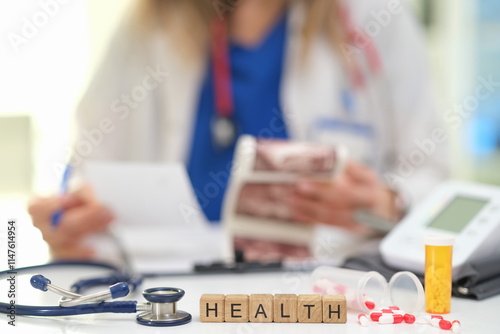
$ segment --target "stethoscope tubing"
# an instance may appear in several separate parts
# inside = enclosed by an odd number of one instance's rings
[[[16,315],[31,316],[63,316],[78,315],[100,313],[137,313],[137,301],[115,301],[111,302],[94,303],[68,307],[54,306],[37,306],[14,304],[12,305],[8,303],[0,302],[0,313],[9,314],[14,306]],[[1,271],[0,276],[14,273],[19,274],[23,274],[23,272],[53,267],[76,266],[88,266],[96,268],[110,269],[116,272],[118,269],[111,265],[103,263],[82,261],[62,261],[60,262],[54,262],[46,264],[26,267],[9,270]],[[109,278],[103,279],[99,279],[91,280],[79,287],[84,288],[94,286],[103,283],[108,283]],[[110,277],[116,277],[115,273]]]
[[[67,307],[55,306],[31,306],[15,304],[15,314],[25,316],[44,316],[48,317],[57,316],[65,316],[78,315],[102,313],[137,313],[137,301],[118,301],[116,302],[106,302],[80,305],[78,306]],[[0,313],[4,313],[9,314],[11,305],[6,303],[0,303]]]
[[[117,279],[126,282],[132,288],[137,289],[143,278],[152,277],[167,277],[224,273],[241,273],[245,272],[274,271],[282,269],[281,264],[274,264],[260,268],[250,263],[245,266],[237,267],[219,268],[219,266],[202,269],[198,268],[192,272],[180,273],[159,272],[153,273],[145,273],[138,275],[132,275],[125,273],[114,266],[104,263],[84,261],[62,261],[2,271],[1,270],[0,275],[23,274],[29,271],[35,271],[39,269],[53,268],[71,266],[91,267],[112,270],[113,272],[109,276],[100,278],[82,280],[75,283],[72,287],[75,292],[99,285],[107,285],[115,283]],[[67,316],[100,313],[134,313],[145,311],[144,306],[136,301],[116,301],[108,302],[94,303],[68,307],[56,306],[36,306],[15,304],[15,314],[26,316],[44,316],[48,317],[57,316]],[[8,303],[0,302],[0,313],[9,314],[12,306]],[[165,323],[160,326],[166,326]]]

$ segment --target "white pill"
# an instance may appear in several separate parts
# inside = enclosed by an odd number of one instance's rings
[[[358,315],[358,319],[360,324],[365,327],[369,326],[369,320],[365,314],[362,313]]]

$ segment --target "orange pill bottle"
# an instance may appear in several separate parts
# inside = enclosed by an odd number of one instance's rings
[[[447,236],[429,235],[425,237],[425,286],[426,312],[434,314],[446,314],[450,312],[451,306],[452,284],[452,259],[454,238]]]

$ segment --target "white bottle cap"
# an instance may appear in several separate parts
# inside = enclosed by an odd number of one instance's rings
[[[425,245],[436,246],[453,246],[456,239],[452,236],[444,235],[426,235],[424,238],[424,243]]]

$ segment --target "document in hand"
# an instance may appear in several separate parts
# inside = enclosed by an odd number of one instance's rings
[[[134,267],[149,270],[161,268],[167,270],[180,264],[183,270],[190,269],[191,263],[201,260],[221,259],[225,253],[223,231],[218,227],[208,223],[196,198],[184,166],[179,164],[88,161],[83,168],[84,177],[94,189],[99,200],[110,208],[116,217],[111,230],[123,245],[126,252],[132,260]],[[90,238],[89,242],[95,247],[100,258],[107,259],[117,248],[107,234]]]

